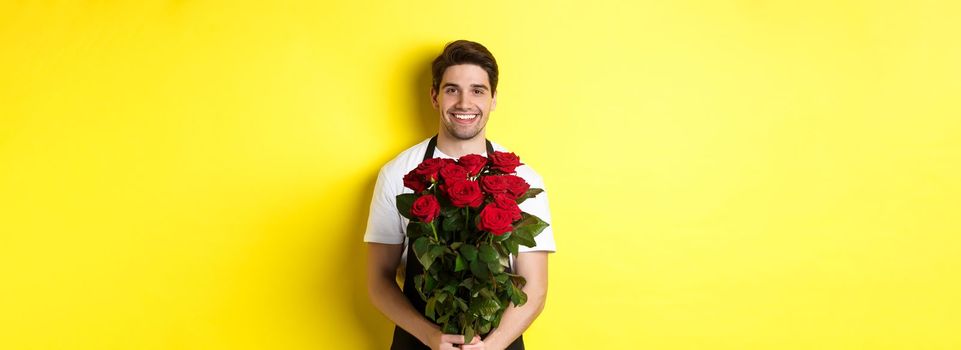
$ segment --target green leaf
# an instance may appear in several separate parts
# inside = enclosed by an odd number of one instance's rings
[[[489,321],[493,320],[496,313],[497,313],[501,306],[497,299],[489,297],[481,297],[474,299],[471,303],[471,312],[479,316],[483,319]]]
[[[455,243],[451,243],[450,248],[454,250],[455,250],[461,246],[462,244],[463,246],[463,242],[453,242]]]
[[[500,259],[506,259],[509,254],[509,251],[507,251],[503,244],[492,244],[493,248],[494,247],[498,254]]]
[[[454,303],[462,312],[468,310],[468,306],[466,302],[462,299],[458,297],[454,297]]]
[[[519,288],[523,288],[526,284],[526,280],[523,276],[512,274],[507,274],[513,282],[511,283]]]
[[[429,274],[425,274],[425,280],[424,291],[425,293],[429,293],[434,290],[437,281],[434,277]]]
[[[487,244],[484,244],[479,247],[479,256],[482,261],[487,262],[496,262],[498,259],[498,255],[495,249],[491,245]]]
[[[449,203],[444,196],[440,196],[439,201],[441,205],[441,216],[448,217],[455,214],[460,212],[460,208],[456,207],[452,205],[448,205]]]
[[[429,319],[434,320],[436,315],[435,314],[436,296],[432,297],[427,301],[425,310],[425,314]]]
[[[532,198],[541,193],[544,192],[543,189],[537,188],[530,188],[522,195],[515,200],[519,204],[523,202],[527,199]]]
[[[425,223],[420,222],[416,221],[409,221],[407,228],[406,234],[411,240],[415,240],[418,238],[428,235],[430,232],[429,226],[426,226]]]
[[[509,288],[511,288],[511,302],[516,306],[521,306],[525,304],[527,300],[527,296],[524,291],[511,284]]]
[[[520,234],[524,236],[524,238],[530,237],[531,240],[544,230],[549,225],[538,217],[526,213],[522,213],[522,219],[513,227],[515,227],[513,231],[516,235]]]
[[[454,232],[461,231],[464,227],[465,222],[462,215],[460,215],[458,210],[452,215],[443,219],[442,226],[444,230],[450,232]]]
[[[438,257],[442,255],[450,249],[444,245],[433,245],[430,250],[429,253],[435,256],[436,257]]]
[[[499,259],[499,263],[504,267],[506,268],[510,267],[510,260],[506,253],[505,255],[501,255]]]
[[[454,272],[458,272],[462,271],[467,268],[467,264],[463,258],[462,256],[458,255],[456,258],[455,263],[455,267]]]
[[[517,221],[514,225],[514,227],[523,227],[543,220],[538,219],[540,218],[538,217],[530,214],[526,212],[521,212],[521,219]]]
[[[478,252],[476,247],[470,244],[466,244],[462,246],[459,249],[461,253],[468,261],[472,261],[476,260]]]
[[[512,255],[517,256],[519,253],[519,246],[518,242],[515,237],[511,239],[504,242],[504,245],[507,249]]]
[[[531,237],[529,233],[522,231],[516,231],[513,239],[511,240],[516,243],[529,247],[533,247],[537,244],[533,237]]]
[[[498,313],[495,318],[492,322],[492,327],[498,327],[504,312],[498,312]]]
[[[456,322],[449,322],[447,323],[442,325],[444,334],[455,334],[459,332],[460,330],[456,324]],[[450,316],[454,316],[453,314]]]
[[[422,264],[425,271],[427,271],[437,258],[443,254],[446,248],[445,246],[439,245],[432,245],[426,253],[421,256],[418,257]]]
[[[449,320],[450,316],[454,314],[454,312],[450,312],[450,313],[445,314],[438,318],[436,321],[438,324],[443,324],[447,322]]]
[[[465,343],[470,343],[473,339],[475,332],[472,326],[471,326],[469,322],[467,326],[465,326],[465,327],[463,335],[464,337]]]
[[[409,193],[397,195],[396,200],[396,205],[399,212],[402,216],[411,220],[414,220],[410,213],[410,210],[415,200],[421,196],[419,194]]]
[[[421,237],[415,240],[412,247],[417,259],[420,260],[423,255],[428,251],[429,245],[429,239],[426,237]]]
[[[415,275],[412,282],[413,282],[415,288],[419,293],[423,299],[427,299],[423,292],[424,288],[424,275],[422,274],[417,274],[419,275]],[[406,280],[405,283],[407,283]]]
[[[499,260],[497,261],[489,262],[487,263],[488,269],[489,270],[496,275],[502,273],[504,270],[504,264],[503,266]]]
[[[474,275],[480,279],[485,280],[489,278],[489,272],[486,264],[478,260],[470,261],[470,267],[471,271]]]

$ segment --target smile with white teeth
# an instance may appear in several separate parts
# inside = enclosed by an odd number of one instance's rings
[[[460,120],[470,120],[475,118],[479,115],[477,114],[453,114],[455,118],[459,119]]]

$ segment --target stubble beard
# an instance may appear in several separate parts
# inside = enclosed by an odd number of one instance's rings
[[[447,131],[448,135],[449,135],[459,140],[471,140],[475,138],[483,129],[483,125],[479,125],[483,120],[478,120],[475,125],[468,128],[459,128],[455,121],[452,121],[448,119],[444,119],[446,120],[442,123]],[[480,118],[484,118],[483,114],[482,116],[477,117]]]

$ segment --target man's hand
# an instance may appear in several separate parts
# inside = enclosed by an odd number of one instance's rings
[[[465,344],[461,346],[461,349],[466,350],[492,350],[492,348],[488,347],[480,338],[479,336],[475,336],[474,340],[469,344]]]
[[[485,350],[484,344],[481,340],[479,336],[475,336],[470,344],[465,344],[463,335],[443,334],[438,332],[430,336],[430,346],[432,350],[449,350],[462,349]]]

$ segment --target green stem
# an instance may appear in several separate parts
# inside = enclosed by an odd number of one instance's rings
[[[436,229],[434,225],[434,224],[433,220],[430,224],[431,229],[434,237],[435,239],[435,241],[439,242],[439,239],[437,234]]]

